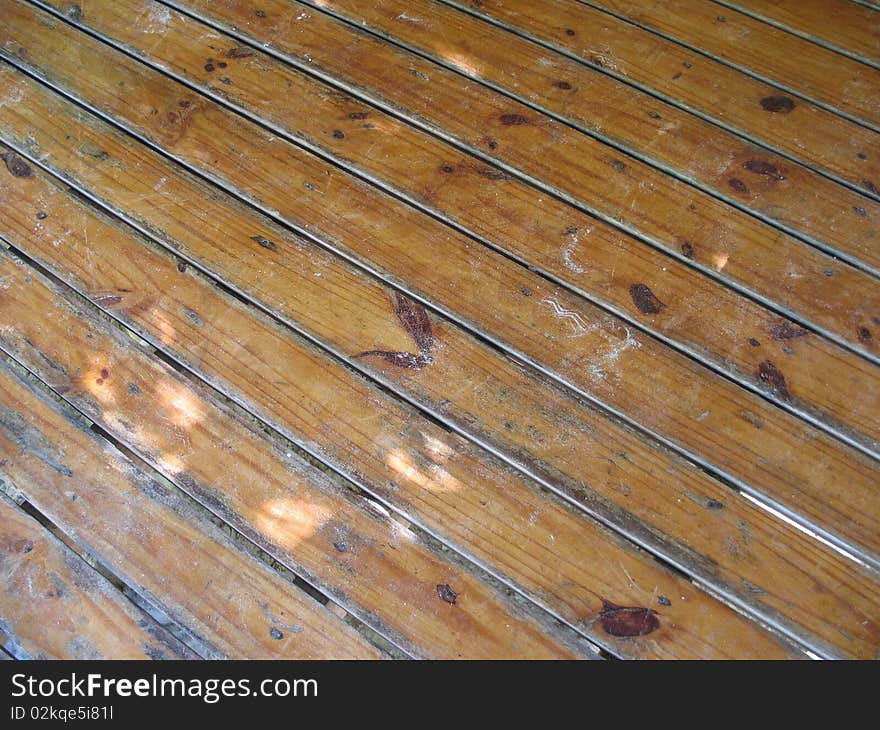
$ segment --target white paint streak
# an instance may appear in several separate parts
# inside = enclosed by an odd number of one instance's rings
[[[556,317],[567,320],[572,327],[572,337],[581,337],[593,328],[588,329],[582,317],[577,313],[571,310],[566,309],[554,299],[545,296],[540,303],[550,306],[553,310]]]

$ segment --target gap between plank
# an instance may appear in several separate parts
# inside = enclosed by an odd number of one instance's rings
[[[880,70],[880,63],[866,58],[859,54],[812,35],[804,31],[799,30],[774,19],[762,15],[758,12],[740,7],[734,2],[729,2],[725,0],[711,0],[716,4],[747,16],[826,49],[844,56],[873,68]]]
[[[289,132],[257,116],[240,106],[206,91],[173,73],[152,65],[121,46],[90,30],[77,25],[82,32],[114,48],[134,60],[215,102],[326,162],[369,183],[385,193],[413,207],[434,219],[460,232],[509,260],[588,301],[600,309],[625,321],[640,331],[661,342],[728,381],[757,395],[764,400],[820,429],[834,438],[860,451],[873,459],[880,460],[880,454],[876,449],[794,404],[786,402],[771,392],[760,389],[756,384],[740,379],[735,372],[730,372],[711,360],[704,360],[697,351],[635,319],[626,310],[595,299],[581,289],[538,266],[534,266],[524,259],[509,253],[438,212],[433,211],[417,200],[402,192],[390,187],[369,173],[358,168],[350,167],[308,142],[297,138]],[[479,338],[491,342],[494,346],[535,367],[546,374],[543,366],[534,363],[508,346],[480,332],[472,325],[465,323],[455,315],[414,295],[405,286],[371,267],[368,263],[352,257],[319,239],[316,235],[281,217],[277,212],[264,208],[221,180],[217,180],[164,150],[149,140],[72,95],[39,77],[33,75],[29,70],[18,67],[19,71],[35,78],[42,84],[54,89],[75,103],[112,124],[169,159],[222,189],[248,205],[257,209],[281,224],[392,287],[404,292],[442,314]],[[718,277],[712,272],[713,278],[723,285],[747,297],[769,311],[778,313],[805,328],[865,359],[880,365],[880,356],[856,350],[851,345],[812,323],[806,322],[785,309],[780,309],[732,283]],[[594,213],[566,199],[564,195],[558,195],[548,188],[547,192],[595,217]],[[706,274],[702,267],[682,256],[673,256]],[[649,245],[658,249],[665,255],[671,255],[668,251],[647,241]],[[490,163],[509,169],[490,158],[484,158]],[[555,376],[557,380],[570,389],[577,389]],[[369,104],[382,108],[382,104],[367,99]],[[640,240],[645,240],[641,235],[626,231]],[[613,222],[616,227],[626,230],[622,223]],[[594,401],[604,408],[611,410],[599,401]],[[462,147],[465,152],[470,152],[470,148]],[[61,19],[67,19],[52,10]],[[629,424],[633,422],[624,417]]]
[[[443,428],[455,432],[549,490],[577,510],[646,551],[652,559],[676,575],[692,583],[738,613],[797,643],[804,650],[810,648],[829,658],[836,655],[833,649],[819,647],[824,643],[769,607],[758,607],[725,588],[712,585],[710,579],[702,576],[698,569],[689,568],[685,561],[669,555],[659,543],[652,543],[649,535],[640,535],[618,524],[598,510],[577,502],[539,472],[514,462],[502,452],[428,410],[405,394],[398,393],[380,382],[380,388],[393,398],[403,400]],[[592,643],[593,639],[584,635],[581,630],[525,592],[509,579],[497,574],[492,567],[472,555],[463,547],[448,544],[443,537],[366,486],[359,483],[357,476],[323,459],[320,455],[309,452],[311,460],[316,460],[349,482],[360,492],[366,494],[370,505],[389,510],[414,524],[418,531],[471,563]],[[170,250],[151,234],[90,196],[87,191],[80,192],[102,210],[132,226],[167,253],[184,260],[203,276],[232,295],[246,307],[259,310],[284,327],[288,328],[372,382],[377,382],[374,377],[348,362],[346,358],[244,294],[235,289],[177,251]],[[161,349],[162,345],[134,330],[112,312],[99,309],[100,313],[140,339],[146,339],[151,350],[156,349],[157,356],[189,379],[203,384],[212,392],[246,412],[269,431],[298,448],[295,437],[252,412],[249,406],[235,394],[227,393],[223,386],[209,381]],[[72,290],[77,300],[85,300],[86,306],[98,309],[78,291],[16,247],[7,243],[17,257],[68,291]],[[42,163],[22,153],[38,166],[46,170]],[[800,530],[812,538],[814,534],[798,526]],[[259,543],[259,539],[245,535],[247,539]],[[733,490],[739,498],[739,490],[734,485]],[[260,547],[272,555],[271,549]]]

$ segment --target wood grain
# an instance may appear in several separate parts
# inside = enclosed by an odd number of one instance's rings
[[[466,444],[370,389],[342,369],[223,298],[211,284],[180,271],[176,259],[161,256],[68,195],[36,169],[27,177],[0,176],[0,198],[12,213],[0,229],[0,233],[98,304],[343,472],[356,463],[358,482],[406,514],[518,584],[544,605],[579,625],[590,594],[599,611],[607,577],[589,578],[582,573],[584,525],[567,518],[548,496],[514,488],[520,479],[475,462]],[[388,342],[390,347],[415,350],[410,319],[421,322],[418,331],[431,333],[432,355],[446,353],[407,387],[422,403],[453,396],[443,410],[461,414],[460,424],[480,433],[500,421],[507,452],[534,471],[540,458],[543,472],[588,508],[606,499],[621,507],[603,514],[627,530],[635,516],[649,523],[639,532],[655,549],[728,595],[732,592],[763,616],[789,616],[817,635],[808,642],[824,653],[873,653],[877,640],[871,617],[874,579],[834,553],[749,505],[695,469],[653,451],[639,439],[560,396],[550,387],[493,357],[450,325],[427,315],[391,317],[389,302],[400,312],[400,300],[338,266],[310,256],[308,274],[297,283],[279,281],[278,302],[290,291],[321,298],[325,330],[359,343]],[[229,202],[197,197],[192,185],[185,197],[178,186],[174,198],[211,216],[213,204],[230,219],[216,221],[228,231],[243,217]],[[265,241],[271,240],[280,261],[292,261],[306,246],[255,220],[243,221]],[[252,288],[265,278],[258,254],[250,267],[239,260],[235,288]],[[192,254],[205,247],[185,231],[172,248]],[[626,562],[625,574],[643,586],[652,585],[640,569]],[[549,573],[543,555],[549,543],[558,567]],[[328,312],[353,325],[347,333],[327,317]],[[656,576],[650,601],[673,591],[658,587]],[[449,383],[481,383],[450,394]],[[236,260],[214,255],[221,268],[236,266]],[[142,165],[140,180],[149,187],[153,180]],[[631,595],[630,602],[649,599],[647,592]],[[583,487],[588,484],[601,493],[591,496]],[[399,389],[409,378],[390,381]],[[611,566],[612,584],[620,574]],[[209,241],[212,233],[196,226]]]
[[[847,0],[734,0],[728,4],[735,8],[760,19],[778,25],[791,32],[802,34],[811,39],[817,39],[850,53],[855,54],[874,64],[880,63],[880,19],[875,11]]]
[[[434,131],[530,177],[609,222],[639,234],[654,245],[710,275],[775,304],[781,310],[826,330],[857,350],[876,353],[876,346],[859,335],[858,327],[867,326],[880,305],[869,292],[878,285],[876,279],[851,268],[776,229],[512,99],[492,91],[424,59],[311,10],[291,16],[288,4],[275,0],[260,3],[260,17],[249,0],[220,4],[188,0],[186,7],[223,20],[313,72],[323,74],[381,104],[431,127]],[[842,295],[852,276],[862,282],[855,288],[866,295],[857,300]],[[438,170],[435,185],[455,183]],[[646,106],[637,124],[651,121]],[[604,100],[594,101],[599,115],[605,107]],[[849,209],[835,214],[861,216]]]
[[[871,195],[862,185],[862,181],[880,179],[880,159],[877,133],[805,100],[792,100],[793,106],[787,110],[769,100],[786,94],[779,89],[690,49],[575,0],[473,0],[443,0],[524,32],[628,83],[633,83],[673,101],[688,110],[709,118],[799,161],[844,180]],[[656,120],[655,140],[661,131],[674,135],[679,132],[660,111],[652,108],[646,121]],[[711,152],[715,132],[706,141]]]
[[[567,293],[422,216],[416,223],[408,209],[394,209],[390,200],[336,171],[328,185],[326,166],[241,119],[235,118],[196,95],[180,98],[183,91],[141,66],[126,66],[124,79],[114,76],[115,61],[98,68],[90,85],[109,84],[115,91],[102,100],[124,117],[137,118],[141,127],[173,147],[174,152],[216,176],[222,171],[248,198],[332,242],[335,248],[383,270],[386,276],[453,311],[522,355],[564,378],[566,382],[617,409],[736,480],[762,498],[776,502],[871,558],[878,532],[866,526],[876,519],[874,462],[722,380]],[[185,135],[170,139],[160,109],[180,109],[180,101],[199,104],[186,118]],[[32,148],[37,142],[38,128],[57,124],[56,116],[41,114],[14,132],[7,123],[6,132]],[[784,370],[769,359],[759,366],[759,376],[776,392],[792,394]],[[137,96],[116,96],[115,78],[131,85],[139,77],[147,77]],[[88,165],[98,162],[117,179],[117,162],[82,153]],[[10,121],[35,112],[6,104],[1,111]],[[22,80],[7,87],[10,95],[24,94],[30,83]],[[83,67],[88,60],[84,42],[76,46]],[[80,175],[80,160],[63,174]],[[351,354],[377,349],[376,342]],[[64,127],[77,122],[68,115]],[[333,204],[346,214],[335,216]],[[306,191],[291,197],[289,189]],[[758,414],[758,420],[741,414]]]
[[[444,434],[417,422],[392,425],[420,431],[424,451],[449,449],[444,465],[446,490],[436,487],[437,496],[417,476],[424,462],[420,454],[381,450],[376,456],[351,450],[347,460],[362,459],[364,470],[381,458],[403,488],[409,476],[411,501],[439,505],[445,509],[444,519],[456,522],[454,530],[477,532],[481,523],[493,544],[482,549],[505,570],[547,574],[548,553],[557,554],[563,566],[553,575],[553,581],[578,580],[578,624],[605,644],[626,656],[673,656],[732,651],[705,643],[707,626],[731,625],[730,631],[743,632],[741,652],[776,651],[765,646],[769,637],[748,627],[748,622],[619,543],[580,518],[555,505],[545,494],[528,495],[515,475],[500,473],[488,462],[477,463],[458,440],[438,441]],[[132,445],[186,469],[187,479],[171,474],[172,479],[211,485],[200,490],[212,504],[225,504],[228,518],[241,528],[262,533],[266,542],[299,559],[327,591],[349,603],[371,591],[362,602],[392,627],[415,625],[428,648],[422,654],[437,654],[450,644],[463,656],[538,656],[565,651],[554,639],[552,626],[543,626],[540,640],[526,620],[514,621],[515,605],[504,614],[489,590],[454,564],[432,565],[419,549],[418,540],[393,520],[388,521],[382,542],[369,527],[369,516],[329,496],[302,494],[300,499],[277,497],[277,480],[262,474],[259,484],[266,483],[265,492],[254,486],[246,466],[232,464],[212,451],[206,455],[193,428],[186,449],[169,440],[152,444],[127,436]],[[602,632],[600,616],[604,603],[590,593],[647,597],[630,583],[627,574],[644,585],[683,595],[679,609],[667,612],[660,631],[634,646]],[[210,441],[229,443],[232,425],[208,412],[198,427],[227,430]],[[237,324],[242,315],[220,310],[216,317],[229,317],[242,346],[260,351],[260,337],[244,345],[245,328]],[[200,336],[214,319],[209,301],[202,300],[198,313],[205,323]],[[318,376],[300,358],[289,365],[305,379]],[[438,595],[437,586],[449,586],[456,596],[454,613],[445,607],[450,601]],[[359,414],[356,420],[363,424],[394,412],[374,410]],[[136,381],[142,393],[157,379],[155,370]],[[154,439],[162,422],[162,411],[146,425]],[[119,362],[106,369],[129,382],[135,372],[119,374]],[[322,519],[313,524],[300,514],[303,506]],[[235,474],[210,480],[202,476],[207,470],[226,475],[234,468]],[[65,395],[87,409],[87,399],[71,393]],[[258,462],[269,472],[271,459],[261,454]],[[434,468],[433,478],[444,480],[444,472]],[[221,462],[214,466],[200,463],[208,458]],[[131,366],[140,372],[146,367],[137,361]],[[106,414],[100,420],[112,427],[112,419]],[[383,565],[398,565],[393,573]],[[28,365],[41,361],[32,355]],[[30,331],[27,339],[40,342]],[[314,413],[315,405],[302,403]]]
[[[25,656],[32,659],[177,659],[196,658],[195,654],[173,638],[151,618],[131,605],[114,586],[35,520],[24,513],[4,497],[0,497],[0,622],[6,634],[5,645],[12,639]]]
[[[215,70],[207,71],[199,64],[227,48],[240,57],[235,70],[223,69],[235,83],[223,85],[222,97],[277,125],[302,142],[316,145],[345,164],[355,163],[373,179],[379,179],[413,200],[431,200],[431,209],[482,236],[486,240],[588,294],[589,298],[676,342],[683,349],[766,394],[784,406],[793,406],[764,384],[758,369],[767,356],[768,343],[791,361],[792,341],[806,337],[807,332],[704,276],[516,180],[506,174],[402,124],[381,111],[350,100],[255,49],[237,46],[234,40],[176,14],[166,21],[159,42],[148,26],[132,25],[127,19],[142,15],[149,6],[137,0],[116,3],[86,21],[89,28],[124,44],[170,72],[177,73],[209,92],[216,92]],[[798,410],[803,410],[838,433],[877,452],[880,435],[880,403],[862,396],[871,391],[879,373],[874,365],[820,338],[812,337],[788,365],[789,378],[798,380]],[[652,308],[633,296],[633,282],[662,281],[661,288],[650,289],[662,304]],[[454,186],[435,187],[436,170],[447,170],[455,176]],[[322,98],[322,104],[304,107],[301,98]],[[708,302],[712,302],[714,317],[703,317]],[[674,312],[666,304],[675,302]]]
[[[590,5],[606,9],[747,70],[756,75],[875,126],[880,122],[880,72],[853,59],[847,58],[730,9],[722,7],[708,0],[658,0],[649,4],[635,0],[590,0]]]
[[[76,543],[90,552],[173,619],[204,640],[214,653],[206,657],[291,658],[328,657],[377,658],[380,654],[358,634],[315,601],[230,545],[225,537],[186,507],[173,493],[155,481],[65,409],[20,379],[5,361],[0,367],[0,445],[6,461],[3,469],[20,491]],[[18,282],[34,292],[39,285],[4,255],[2,264],[4,279],[3,301],[4,305]],[[299,626],[278,639],[271,635],[281,623]],[[11,329],[8,319],[1,325],[4,333]]]
[[[876,242],[880,204],[768,151],[748,143],[723,130],[580,63],[433,0],[390,0],[378,4],[364,0],[334,0],[322,6],[400,41],[469,76],[492,85],[620,146],[661,168],[659,172],[626,156],[609,160],[615,153],[612,148],[592,145],[601,164],[596,173],[612,179],[622,174],[636,190],[620,191],[621,199],[633,203],[640,199],[636,181],[651,191],[667,170],[810,239],[847,258],[864,261],[876,273],[880,272],[880,247]],[[713,207],[719,203],[686,188],[670,188],[668,194],[685,198],[692,204]],[[741,212],[728,208],[724,216],[730,230],[748,230],[750,224]],[[630,209],[621,219],[634,228],[642,210]],[[865,217],[854,210],[868,205]],[[529,12],[541,13],[540,3]],[[535,112],[522,115],[531,121]],[[654,204],[661,206],[659,191]],[[541,126],[540,117],[530,122]]]

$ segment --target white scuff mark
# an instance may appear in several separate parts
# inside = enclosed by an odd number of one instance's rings
[[[588,52],[587,56],[590,61],[599,67],[619,73],[623,76],[627,76],[626,72],[620,69],[614,61],[610,49],[606,49],[602,51],[592,51]]]
[[[572,328],[572,337],[580,337],[586,334],[589,330],[581,316],[577,313],[571,310],[564,308],[559,302],[552,298],[548,297],[544,297],[541,301],[542,304],[546,304],[552,308],[557,317],[567,320],[570,324]]]
[[[626,335],[624,339],[613,345],[603,354],[596,353],[593,359],[590,363],[589,368],[593,380],[604,379],[607,375],[607,371],[615,365],[623,353],[631,349],[639,349],[642,345],[634,336],[631,329],[625,325],[616,325],[611,323],[612,330],[616,329],[620,327],[625,331]]]
[[[563,263],[568,269],[574,273],[580,274],[585,273],[585,269],[576,263],[573,258],[575,250],[579,244],[579,239],[581,232],[576,228],[572,227],[569,234],[571,241],[563,248],[562,253]],[[592,232],[592,226],[582,231],[583,234],[588,235]]]
[[[167,25],[172,21],[172,15],[169,9],[155,3],[151,8],[142,27],[142,32],[151,34],[165,32]]]
[[[574,262],[573,257],[574,250],[577,244],[576,240],[570,243],[563,249],[562,256],[565,266],[571,271],[578,274],[583,274],[586,270]]]
[[[710,415],[710,411],[704,411],[698,415],[695,420],[699,422],[703,421],[706,418]]]
[[[308,18],[309,16],[307,12],[303,11],[298,15],[296,17],[297,20],[302,20]]]
[[[421,23],[423,19],[408,15],[405,11],[396,16],[396,20],[399,20],[407,22],[417,23]]]
[[[18,104],[24,97],[24,92],[21,86],[16,84],[8,89],[5,95],[0,96],[0,107]]]

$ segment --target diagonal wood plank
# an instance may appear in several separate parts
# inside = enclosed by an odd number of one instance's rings
[[[335,0],[323,6],[384,34],[473,79],[477,79],[582,130],[635,156],[607,161],[614,150],[597,146],[597,156],[604,159],[604,177],[625,176],[632,187],[658,191],[652,199],[660,207],[658,182],[666,171],[796,234],[801,234],[836,254],[880,272],[880,248],[876,241],[880,204],[712,125],[578,62],[434,0],[390,0],[378,4],[363,0]],[[620,190],[621,200],[630,203],[630,212],[615,214],[634,229],[653,196]],[[672,200],[662,204],[665,209],[684,198],[693,205],[719,205],[692,189],[668,188]],[[749,229],[743,213],[726,208],[725,223],[732,231]],[[638,158],[661,170],[635,162]],[[864,217],[854,209],[866,209]]]
[[[252,313],[239,311],[199,278],[183,276],[175,260],[161,257],[58,189],[36,169],[24,177],[0,176],[0,198],[12,213],[0,233],[128,324],[343,472],[356,462],[360,484],[419,522],[513,579],[544,604],[575,622],[580,621],[583,591],[592,589],[579,570],[583,527],[561,521],[551,501],[522,492],[511,495],[512,476],[500,478],[496,491],[468,471],[465,445],[367,389],[337,367],[275,331]],[[845,560],[743,502],[696,471],[662,458],[630,435],[578,410],[545,386],[498,362],[480,365],[485,355],[455,332],[454,325],[433,320],[430,328],[449,357],[442,359],[433,399],[448,393],[448,383],[475,378],[483,383],[475,392],[466,426],[478,427],[477,415],[489,408],[506,433],[522,433],[521,451],[530,448],[547,461],[546,473],[567,471],[585,481],[572,484],[569,493],[591,505],[579,484],[604,484],[603,494],[653,526],[642,535],[664,530],[686,545],[682,565],[717,589],[737,591],[760,616],[776,608],[847,651],[873,653],[872,595],[872,578]],[[314,294],[345,322],[360,318],[349,337],[355,342],[399,341],[405,349],[409,335],[388,324],[387,301],[395,295],[375,291],[355,277],[312,257],[310,263],[346,297],[328,300],[329,291],[311,283]],[[543,548],[529,536],[539,526],[557,556],[573,555],[552,573],[530,569]],[[261,227],[262,240],[272,240],[281,260],[290,260],[296,249],[286,247],[284,233]],[[460,510],[463,484],[477,492],[469,501],[478,511],[471,518]],[[484,505],[504,503],[501,522],[487,521]],[[520,529],[512,545],[499,552],[496,535]],[[281,290],[307,296],[310,276]],[[185,196],[175,193],[189,207],[201,208],[192,192]],[[649,539],[653,547],[669,557],[670,544]],[[628,527],[627,513],[611,514],[618,526]],[[256,280],[266,280],[256,256]],[[682,552],[673,546],[671,556],[682,564]],[[319,424],[331,418],[336,424],[332,431]],[[232,282],[238,287],[249,285],[240,275]],[[665,486],[672,478],[678,486],[671,493]],[[174,241],[174,250],[185,251],[185,243]],[[289,370],[301,374],[293,381],[285,375]],[[817,602],[816,585],[822,585],[822,600]],[[437,493],[426,502],[424,488]],[[500,495],[515,496],[515,507]]]
[[[767,80],[875,127],[880,123],[880,105],[877,92],[880,81],[880,72],[853,59],[846,58],[731,9],[722,7],[709,0],[656,0],[648,4],[637,0],[590,0],[586,4],[613,12],[632,21],[682,42]]]
[[[20,510],[4,496],[0,496],[0,621],[8,640],[12,638],[27,657],[34,659],[196,659],[193,652],[181,644],[145,614],[132,606],[108,581],[34,519]]]
[[[377,659],[379,652],[322,606],[228,544],[216,529],[200,519],[166,488],[152,479],[76,418],[14,372],[5,360],[0,366],[0,445],[6,461],[2,471],[29,500],[76,542],[167,613],[213,648],[214,657],[304,658],[322,656]],[[4,276],[14,272],[33,290],[23,279],[27,274],[3,255],[4,303],[16,284]],[[277,624],[281,621],[300,627],[279,638]]]
[[[262,16],[257,16],[250,0],[220,5],[190,0],[185,5],[253,36],[254,40],[284,54],[286,59],[339,84],[489,158],[512,173],[523,174],[542,188],[638,236],[686,263],[816,327],[857,350],[877,355],[878,345],[871,338],[871,320],[880,306],[870,291],[877,286],[877,280],[752,217],[515,100],[484,87],[415,54],[372,37],[349,26],[308,8],[296,15],[280,0],[260,2]],[[842,293],[855,290],[864,293],[857,300]],[[438,184],[444,184],[446,175],[437,171]],[[845,213],[860,218],[854,210]]]
[[[357,163],[365,175],[380,180],[412,200],[432,200],[430,209],[533,265],[538,263],[553,277],[587,291],[591,299],[625,315],[630,320],[672,339],[683,349],[758,389],[767,391],[758,369],[767,356],[765,336],[790,361],[794,352],[791,342],[807,335],[804,330],[648,248],[492,168],[398,122],[382,112],[342,98],[326,86],[284,66],[275,59],[179,15],[170,16],[158,41],[148,26],[132,25],[128,18],[144,14],[151,7],[140,0],[126,0],[81,21],[90,27],[207,90],[215,93],[214,72],[202,69],[203,59],[233,51],[241,62],[222,70],[233,83],[223,85],[222,98],[240,104],[249,112],[273,123],[299,141],[333,155],[340,164]],[[796,379],[800,409],[824,425],[840,424],[835,432],[877,452],[880,441],[880,403],[862,397],[879,375],[875,366],[815,336],[797,348],[797,361],[788,363],[789,379]],[[675,302],[675,312],[640,311],[634,300],[632,282],[654,281],[651,293],[661,302]],[[435,187],[436,170],[459,171],[452,186]],[[304,108],[300,98],[322,98],[320,105]],[[792,405],[772,390],[767,394],[783,407]],[[703,316],[708,301],[712,302],[714,317]],[[644,257],[646,267],[631,270]]]
[[[461,312],[486,323],[480,329],[507,336],[508,342],[524,341],[535,359],[553,371],[562,368],[571,383],[594,396],[621,398],[627,389],[640,384],[648,373],[652,395],[665,404],[662,408],[640,396],[627,403],[627,415],[670,438],[670,430],[678,441],[704,444],[696,450],[704,464],[708,454],[722,472],[764,499],[772,499],[800,519],[819,523],[832,540],[842,534],[855,543],[865,520],[873,519],[871,494],[874,477],[872,462],[846,450],[735,388],[722,398],[713,398],[712,409],[701,408],[702,388],[693,386],[701,371],[678,357],[667,372],[679,385],[669,387],[669,398],[659,397],[661,363],[674,355],[627,328],[590,312],[582,303],[499,259],[479,271],[480,263],[444,272],[453,277],[451,289],[439,276],[445,271],[437,266],[438,247],[451,239],[457,248],[442,260],[468,260],[474,248],[426,219],[415,232],[405,220],[390,216],[392,209],[381,205],[381,214],[365,203],[357,205],[358,217],[330,218],[324,195],[310,179],[322,180],[321,168],[296,172],[299,161],[314,162],[285,146],[285,185],[262,164],[278,153],[275,142],[242,120],[233,120],[199,96],[199,103],[199,113],[188,117],[187,135],[174,141],[175,153],[190,155],[216,174],[216,164],[231,168],[226,173],[245,183],[251,199],[259,198],[264,207],[302,210],[306,225],[316,230],[315,218],[321,219],[321,236],[332,233],[337,249],[350,244],[367,247],[371,260],[396,269],[395,276],[431,288]],[[373,191],[352,182],[342,196],[338,173],[329,189],[349,210],[361,195],[372,201]],[[215,153],[217,140],[246,129],[239,144],[254,152],[229,164],[228,146]],[[492,278],[508,312],[486,311],[485,295]],[[743,455],[740,436],[717,434],[730,428],[750,433],[749,456]],[[769,360],[764,373],[779,391],[784,374]],[[573,335],[586,346],[588,336],[603,343],[576,354],[569,345]],[[34,147],[39,124],[29,123],[20,144]],[[371,217],[378,236],[365,228],[363,237],[352,237],[351,229]],[[757,442],[749,428],[760,430],[754,421],[743,418],[743,405],[749,413],[760,413],[761,434]],[[1,109],[11,119],[30,111],[8,104]],[[179,93],[158,104],[167,109],[179,108]],[[607,373],[597,359],[613,356],[614,374]],[[8,86],[10,96],[22,95],[28,82]],[[461,292],[481,291],[480,301],[462,300]],[[290,185],[299,190],[301,183],[307,194],[293,198],[286,193]],[[572,333],[571,315],[576,315],[584,332]],[[843,509],[837,518],[835,504],[859,504],[858,509]],[[209,131],[220,118],[236,126]],[[430,245],[414,250],[412,238],[430,240]],[[780,446],[776,438],[791,439],[793,434],[799,445]],[[728,388],[723,381],[712,380],[711,391]],[[414,260],[414,256],[429,253],[432,263]],[[848,484],[845,490],[828,490],[834,482]],[[877,531],[867,530],[860,539],[874,540]],[[537,349],[530,341],[537,333],[544,338]],[[122,116],[131,112],[128,101],[118,109]],[[41,115],[44,124],[55,125],[52,115]],[[463,285],[462,275],[474,280],[474,285]],[[148,73],[140,67],[131,67],[129,73]],[[717,418],[698,417],[714,409]],[[256,150],[271,150],[264,159]],[[727,409],[731,417],[716,419]],[[425,280],[424,271],[431,270],[431,280]],[[687,402],[683,403],[681,393],[688,392]],[[759,478],[742,478],[747,472]],[[491,256],[481,248],[476,254]],[[164,93],[176,91],[172,84]],[[254,163],[254,153],[263,163]]]
[[[861,184],[863,180],[880,180],[880,159],[877,133],[804,100],[781,101],[784,92],[692,50],[575,0],[483,0],[471,2],[460,0],[443,1],[523,32],[612,76],[662,98],[832,176],[845,181],[871,195]],[[676,130],[659,110],[651,109],[643,122],[659,136],[661,130],[675,134]]]
[[[2,343],[85,411],[156,464],[173,481],[186,485],[242,530],[262,536],[262,541],[300,562],[302,572],[343,604],[359,597],[392,630],[415,632],[429,640],[422,654],[439,653],[451,646],[463,656],[562,656],[567,651],[546,621],[539,634],[533,622],[517,617],[516,601],[494,596],[490,588],[452,562],[429,556],[416,538],[391,520],[385,521],[384,536],[370,526],[371,516],[345,503],[340,496],[301,489],[293,494],[273,476],[273,455],[257,452],[244,461],[240,450],[227,456],[213,444],[250,445],[232,417],[216,418],[217,411],[177,379],[173,400],[199,416],[198,423],[189,424],[182,444],[178,413],[161,403],[164,386],[173,375],[164,368],[150,364],[131,347],[114,346],[94,322],[80,323],[87,314],[75,310],[75,318],[42,299],[39,304],[59,325],[23,328]],[[528,496],[512,474],[498,474],[493,494],[478,488],[493,477],[491,461],[475,465],[460,444],[451,441],[462,457],[448,456],[447,492],[452,492],[445,519],[472,531],[482,522],[494,533],[495,558],[544,574],[558,541],[563,573],[605,596],[647,598],[639,585],[679,596],[678,608],[667,607],[659,625],[640,642],[603,631],[603,600],[582,594],[579,625],[625,657],[777,652],[778,643],[736,614],[585,521],[558,507],[545,495]],[[100,386],[88,375],[80,386],[74,375],[76,362],[90,363],[96,350],[109,377]],[[8,295],[3,311],[6,322],[15,316],[20,305]],[[50,331],[68,332],[66,343],[49,348]],[[159,408],[144,396],[159,383]],[[726,635],[724,641],[707,642],[710,627]],[[210,302],[201,302],[199,315],[212,322]],[[63,359],[69,378],[46,364]],[[421,485],[422,502],[437,502],[428,489]],[[289,367],[309,377],[303,363],[293,361]],[[450,586],[451,600],[438,595],[438,586]],[[739,635],[740,650],[731,648],[732,634]],[[15,286],[7,267],[3,277]],[[523,515],[521,520],[509,520],[510,513]]]
[[[821,42],[836,50],[852,54],[876,66],[880,63],[880,18],[874,10],[846,0],[737,0],[718,2],[720,4],[742,12],[808,39]]]

